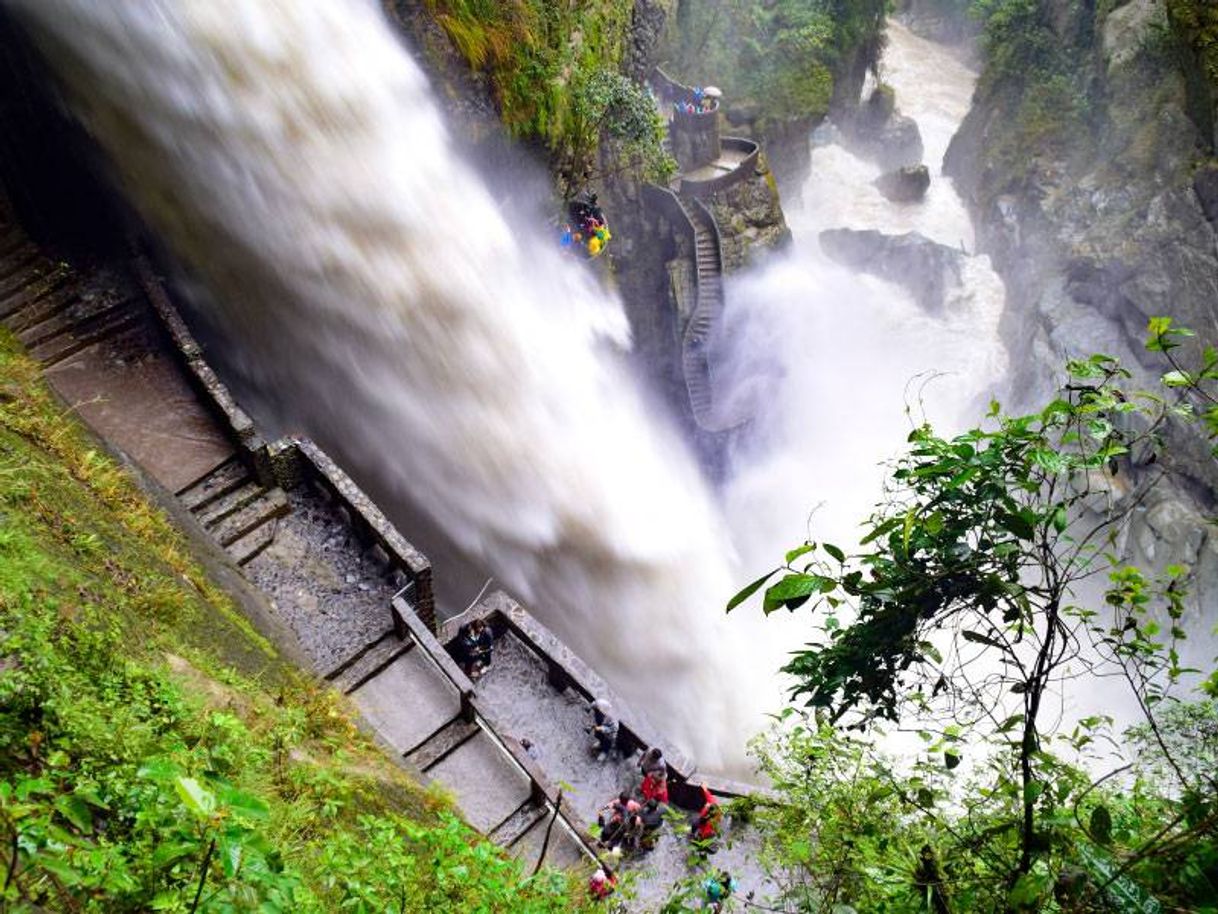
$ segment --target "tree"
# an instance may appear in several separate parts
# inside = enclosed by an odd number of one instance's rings
[[[1213,830],[1218,790],[1188,773],[1156,723],[1156,713],[1185,673],[1178,655],[1189,569],[1171,565],[1155,575],[1124,563],[1118,545],[1132,515],[1168,472],[1160,460],[1168,427],[1199,422],[1212,439],[1218,431],[1218,352],[1207,348],[1196,371],[1185,370],[1175,352],[1189,333],[1158,317],[1151,321],[1148,348],[1166,358],[1162,392],[1134,390],[1128,371],[1106,354],[1070,362],[1059,395],[1039,412],[1013,418],[991,403],[990,425],[947,439],[924,423],[910,432],[908,452],[895,461],[881,502],[866,523],[859,551],[849,555],[835,544],[807,542],[787,553],[784,565],[749,585],[728,604],[729,611],[765,587],[763,611],[810,606],[818,615],[823,641],[797,650],[783,671],[794,677],[793,697],[834,723],[865,731],[883,722],[918,725],[949,771],[961,764],[966,737],[989,739],[997,748],[994,790],[1009,799],[1017,815],[994,826],[1019,836],[1006,867],[1007,909],[1023,909],[1054,884],[1035,864],[1064,846],[1058,806],[1086,785],[1047,745],[1056,724],[1045,721],[1048,703],[1079,677],[1112,677],[1125,683],[1144,713],[1150,737],[1175,781],[1168,794],[1196,796],[1204,811],[1189,827]],[[1082,749],[1104,721],[1099,717],[1083,720],[1071,739]],[[1183,816],[1161,837],[1178,839]]]
[[[627,168],[637,168],[646,180],[665,182],[675,173],[676,164],[662,147],[666,127],[651,96],[645,88],[619,73],[598,69],[574,90],[572,143],[563,171],[567,176],[567,196],[573,195],[591,167],[590,159],[603,138],[617,145],[616,156]]]

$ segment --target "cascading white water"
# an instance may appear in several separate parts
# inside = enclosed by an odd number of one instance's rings
[[[813,145],[811,170],[799,208],[786,212],[796,242],[792,254],[757,275],[746,277],[729,291],[732,377],[761,391],[766,408],[736,461],[725,498],[729,526],[746,567],[762,570],[805,537],[849,547],[858,541],[858,526],[881,495],[882,460],[897,454],[909,429],[906,401],[921,420],[920,394],[928,417],[945,431],[978,421],[978,398],[1006,372],[1006,354],[997,333],[1005,292],[986,257],[965,257],[960,291],[951,296],[942,315],[927,314],[903,288],[841,268],[820,252],[817,234],[829,228],[874,229],[893,235],[915,230],[939,243],[971,250],[973,231],[966,208],[940,169],[944,151],[967,111],[976,75],[945,47],[919,38],[892,21],[882,65],[883,79],[895,88],[899,110],[918,121],[933,182],[924,201],[910,204],[891,203],[872,183],[881,169],[837,144]],[[929,372],[940,376],[922,389]]]
[[[476,176],[456,159],[420,71],[396,42],[372,0],[301,3],[294,0],[139,0],[110,4],[87,0],[8,0],[30,24],[142,215],[212,292],[216,321],[249,381],[272,396],[285,417],[386,493],[418,503],[459,545],[481,558],[627,697],[652,715],[672,740],[708,766],[735,762],[769,692],[763,685],[742,685],[765,673],[725,631],[721,608],[733,586],[718,514],[681,442],[649,418],[618,356],[627,334],[623,313],[576,267],[504,220]]]

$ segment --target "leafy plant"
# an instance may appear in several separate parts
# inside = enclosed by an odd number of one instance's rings
[[[1131,389],[1128,372],[1106,355],[1071,361],[1059,395],[1038,413],[1012,417],[992,403],[989,426],[946,439],[924,424],[910,432],[910,450],[893,464],[883,500],[867,522],[858,553],[827,543],[806,543],[788,552],[783,566],[749,585],[728,603],[729,611],[764,588],[763,611],[810,606],[817,614],[822,641],[797,650],[784,670],[794,678],[792,696],[830,721],[866,731],[884,722],[916,725],[947,773],[959,768],[969,739],[987,740],[997,751],[983,760],[994,776],[970,814],[990,817],[991,873],[1002,879],[1006,910],[1034,909],[1054,886],[1053,860],[1059,866],[1078,843],[1062,804],[1088,787],[1082,775],[1050,751],[1046,701],[1081,677],[1114,676],[1124,681],[1144,713],[1158,759],[1170,773],[1178,810],[1136,859],[1140,860],[1190,835],[1213,831],[1212,811],[1218,796],[1213,780],[1189,776],[1156,719],[1185,674],[1178,655],[1189,570],[1171,565],[1156,577],[1124,563],[1118,547],[1126,523],[1164,476],[1164,433],[1171,423],[1199,421],[1212,438],[1218,428],[1213,383],[1218,380],[1218,353],[1206,348],[1195,371],[1180,366],[1173,352],[1189,334],[1162,317],[1150,321],[1148,349],[1168,356],[1163,393]],[[1106,721],[1086,718],[1064,739],[1078,752],[1093,743]],[[928,815],[935,795],[929,786],[905,791]],[[1113,895],[1127,869],[1117,866],[1097,891]],[[1185,828],[1189,801],[1205,809]],[[1088,588],[1102,581],[1102,600],[1089,599]],[[1018,836],[1010,858],[1000,836]]]

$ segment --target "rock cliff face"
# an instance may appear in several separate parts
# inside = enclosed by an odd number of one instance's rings
[[[730,273],[756,265],[768,255],[786,246],[791,241],[791,234],[785,220],[775,179],[763,153],[753,174],[743,181],[713,195],[707,202],[718,224],[722,242],[722,260],[725,273]]]
[[[1009,290],[1002,330],[1015,367],[1009,399],[1015,408],[1044,401],[1065,358],[1099,351],[1115,355],[1150,383],[1163,367],[1142,348],[1148,317],[1168,313],[1212,343],[1218,340],[1218,254],[1212,173],[1201,165],[1213,154],[1212,134],[1191,115],[1189,82],[1196,79],[1174,45],[1164,0],[1128,0],[1106,14],[1089,3],[1051,0],[1041,4],[1042,24],[1060,44],[1074,72],[1042,82],[997,78],[992,67],[981,79],[972,110],[949,149],[945,167],[975,211],[980,249],[991,255]],[[1176,435],[1173,469],[1178,471],[1177,485],[1140,510],[1128,543],[1136,558],[1198,561],[1211,596],[1218,588],[1218,547],[1202,517],[1214,508],[1218,466],[1198,435]]]

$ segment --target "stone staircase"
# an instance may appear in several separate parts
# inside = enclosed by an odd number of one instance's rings
[[[122,283],[86,282],[69,266],[51,259],[22,232],[6,202],[0,198],[0,321],[22,342],[30,356],[47,369],[67,369],[69,373],[84,367],[80,360],[90,357],[103,363],[138,361],[146,352],[151,323],[150,309],[140,294]],[[181,501],[238,564],[245,564],[273,542],[276,519],[289,513],[289,503],[282,489],[260,486],[237,456],[229,456],[201,477],[175,492]]]
[[[54,367],[89,348],[114,337],[133,326],[139,319],[139,313],[130,300],[111,290],[86,288],[68,266],[47,258],[36,244],[29,241],[6,208],[0,210],[0,321],[21,340],[30,354],[46,368]]]
[[[714,410],[712,366],[709,351],[712,336],[722,319],[724,307],[724,295],[720,243],[713,216],[699,200],[681,200],[694,231],[697,284],[697,302],[684,331],[682,350],[683,368],[693,414],[701,427],[710,431],[719,431],[732,427],[735,423],[724,423]]]
[[[241,460],[233,457],[200,479],[175,493],[182,503],[238,565],[245,565],[274,541],[277,519],[291,512],[286,494],[278,487],[265,487],[255,479]]]
[[[142,290],[119,272],[78,272],[50,257],[26,237],[0,193],[0,320],[48,370],[45,379],[112,445],[133,458],[178,499],[253,581],[283,579],[294,593],[304,587],[272,546],[277,535],[290,542],[289,559],[309,544],[335,559],[332,566],[310,559],[315,579],[308,582],[312,619],[282,617],[288,628],[300,623],[321,630],[320,617],[336,616],[338,630],[358,629],[361,621],[350,617],[368,603],[360,584],[341,572],[356,569],[364,547],[348,535],[334,539],[302,493],[261,485],[229,444],[208,450],[205,460],[186,464],[166,442],[171,435],[190,441],[222,433],[187,420],[191,409],[208,414],[175,358],[164,356],[164,334]],[[529,867],[542,855],[553,806],[506,749],[509,740],[471,710],[472,687],[456,685],[465,677],[416,618],[410,631],[382,630],[379,621],[367,631],[370,639],[325,674],[334,687],[350,696],[386,747],[451,791],[466,820]],[[573,835],[557,827],[546,850],[546,862],[559,867],[578,864],[585,852]],[[148,428],[153,411],[130,418],[139,394],[146,389],[165,400],[164,424]],[[121,435],[133,421],[151,443],[141,454]],[[376,604],[377,617],[384,620],[385,603]],[[121,385],[105,386],[117,374]],[[157,363],[169,374],[152,371]]]
[[[410,634],[402,637],[391,629],[324,675],[334,687],[349,695],[389,749],[453,792],[468,822],[528,866],[539,856],[552,810],[496,742],[498,738],[472,710],[455,685],[452,676],[434,661],[439,645],[433,642],[429,652]],[[570,866],[583,858],[579,846],[559,830],[548,849],[546,860],[554,866]]]

